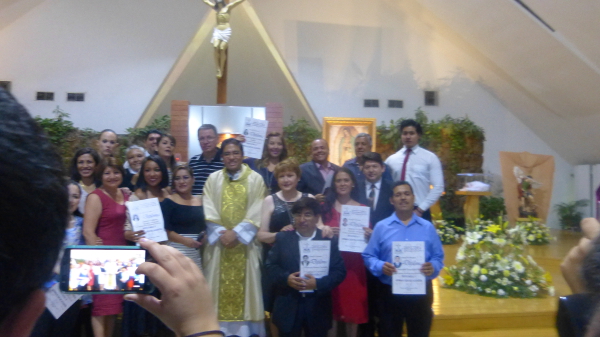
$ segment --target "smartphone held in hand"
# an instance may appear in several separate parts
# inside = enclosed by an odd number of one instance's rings
[[[60,280],[60,290],[68,293],[91,294],[115,294],[138,293],[149,293],[153,291],[154,287],[145,275],[137,275],[135,272],[138,266],[150,258],[149,252],[138,247],[128,246],[67,246],[61,261]]]

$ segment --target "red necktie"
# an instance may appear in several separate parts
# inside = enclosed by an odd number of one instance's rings
[[[401,174],[400,181],[405,181],[406,172],[407,164],[411,150],[410,148],[407,148],[405,154],[405,156],[402,168]]]

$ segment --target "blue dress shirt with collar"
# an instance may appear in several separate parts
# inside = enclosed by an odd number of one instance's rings
[[[367,246],[362,255],[366,266],[373,275],[379,278],[382,283],[391,285],[391,277],[384,274],[382,268],[385,262],[392,262],[392,242],[397,241],[425,241],[425,260],[433,265],[434,271],[427,279],[432,280],[438,276],[440,271],[444,266],[444,253],[440,239],[435,228],[432,223],[413,214],[408,226],[402,223],[394,212],[391,216],[380,221],[376,226]]]

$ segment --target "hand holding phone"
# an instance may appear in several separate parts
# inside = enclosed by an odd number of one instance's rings
[[[146,239],[140,239],[140,245],[149,251],[157,263],[147,262],[138,267],[137,273],[147,275],[161,292],[162,296],[160,301],[152,295],[134,294],[125,295],[126,300],[133,301],[152,313],[160,319],[178,335],[184,336],[203,331],[219,330],[219,326],[216,313],[214,309],[211,294],[204,276],[194,262],[175,249]]]
[[[146,251],[137,247],[125,246],[67,246],[61,261],[60,280],[60,291],[71,293],[96,294],[118,294],[144,292],[149,293],[154,289],[145,276],[134,274],[137,267],[146,261],[150,256]]]

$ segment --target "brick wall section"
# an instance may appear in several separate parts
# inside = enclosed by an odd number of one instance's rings
[[[269,122],[267,134],[272,132],[276,132],[283,133],[283,106],[279,103],[266,103],[266,118]]]
[[[175,137],[176,141],[175,154],[180,153],[180,161],[184,162],[188,162],[188,142],[189,132],[188,128],[189,116],[189,108],[190,102],[181,100],[173,100],[171,104],[171,134]]]

